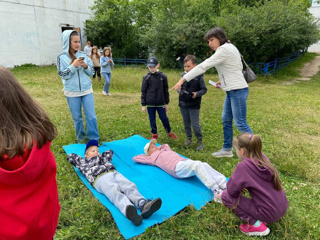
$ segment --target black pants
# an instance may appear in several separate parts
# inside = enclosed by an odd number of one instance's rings
[[[166,131],[166,133],[170,133],[171,131],[169,120],[166,114],[165,107],[147,107],[148,114],[151,127],[151,131],[153,134],[157,134],[156,116],[156,112],[158,112],[159,117]]]
[[[95,79],[97,73],[98,78],[101,79],[100,67],[94,67],[95,72],[94,73],[93,78]]]

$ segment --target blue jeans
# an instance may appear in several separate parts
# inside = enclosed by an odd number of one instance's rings
[[[104,92],[109,93],[110,84],[111,80],[111,72],[107,73],[108,72],[102,72],[102,74],[105,80],[105,85],[104,83],[103,91],[106,91]]]
[[[84,141],[84,138],[99,140],[99,135],[97,123],[97,118],[95,113],[93,93],[87,95],[79,97],[66,97],[72,117],[74,122],[77,141],[80,142]],[[87,130],[86,135],[83,124],[82,112],[81,108],[83,107],[84,114],[86,119],[86,126]]]
[[[234,120],[234,124],[241,133],[247,132],[252,134],[252,129],[248,126],[246,117],[247,111],[247,100],[249,92],[248,87],[243,89],[232,90],[226,92],[226,96],[222,116],[223,128],[224,138],[224,142],[223,149],[227,150],[231,150],[232,146],[233,136],[233,127],[232,120]]]
[[[171,131],[169,120],[166,114],[165,107],[147,107],[148,114],[151,127],[151,131],[153,134],[157,134],[156,116],[156,112],[158,112],[159,117],[166,131],[166,133],[170,133]]]

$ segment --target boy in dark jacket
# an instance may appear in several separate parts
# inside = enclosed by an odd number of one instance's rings
[[[150,57],[147,62],[147,66],[149,71],[143,78],[141,89],[141,97],[142,111],[144,112],[148,111],[149,119],[151,127],[152,137],[153,138],[157,139],[158,135],[157,133],[156,116],[156,112],[158,112],[159,117],[167,133],[170,138],[176,139],[177,137],[171,130],[169,120],[166,113],[169,109],[169,96],[167,76],[165,74],[158,70],[160,65],[156,57]]]
[[[125,216],[137,226],[142,223],[143,218],[148,218],[155,212],[160,209],[162,202],[160,198],[153,200],[147,200],[140,194],[135,184],[130,181],[117,171],[112,163],[113,151],[109,150],[99,154],[99,145],[97,140],[89,140],[86,146],[84,159],[76,154],[69,154],[67,157],[68,162],[80,170],[86,177],[92,186],[93,185],[98,192],[104,194],[121,212]],[[141,215],[137,214],[137,210],[132,203],[141,210]]]
[[[197,145],[196,150],[203,150],[202,135],[201,127],[199,121],[199,115],[201,102],[201,98],[207,91],[207,89],[202,75],[198,75],[193,81],[185,82],[182,84],[181,89],[179,93],[179,105],[181,113],[183,118],[185,131],[186,133],[187,139],[184,144],[186,147],[192,143],[192,135],[191,124],[194,131],[195,135],[197,139]],[[185,71],[182,75],[182,77],[188,72],[196,66],[196,57],[193,55],[187,55],[184,60],[184,67]]]

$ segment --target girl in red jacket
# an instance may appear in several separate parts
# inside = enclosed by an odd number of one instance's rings
[[[50,149],[51,142],[56,136],[56,131],[55,127],[44,111],[31,97],[24,89],[11,72],[0,65],[0,181],[0,239],[21,240],[48,240],[53,238],[57,226],[60,207],[58,199],[58,195],[56,177],[56,164],[54,156]]]

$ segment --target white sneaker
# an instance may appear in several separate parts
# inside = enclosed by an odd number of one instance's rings
[[[109,96],[111,96],[111,94],[109,93],[106,94]]]
[[[107,97],[108,93],[107,95],[106,91],[102,91],[103,95],[106,95]]]
[[[221,189],[215,189],[214,191],[213,189],[214,199],[213,198],[214,202],[216,202],[222,204],[222,202],[221,198],[218,198],[215,196],[219,194],[223,191]]]
[[[220,150],[220,151],[212,153],[212,156],[217,158],[226,157],[233,157],[233,155],[232,150],[227,151],[223,149]]]

